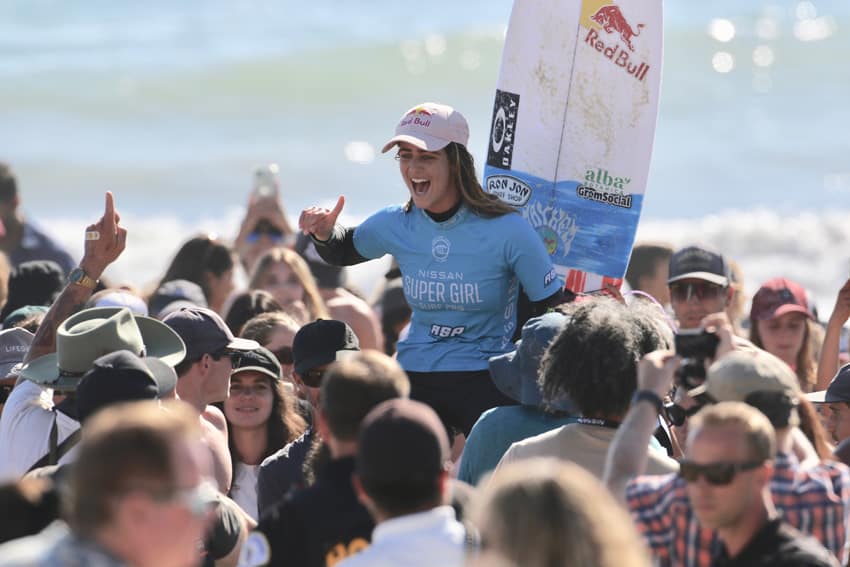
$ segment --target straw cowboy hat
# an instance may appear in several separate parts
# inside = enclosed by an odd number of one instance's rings
[[[171,366],[177,365],[185,356],[186,350],[183,341],[170,327],[153,318],[135,315],[127,308],[103,307],[86,309],[71,316],[58,327],[56,341],[56,352],[36,358],[21,368],[20,376],[39,384],[59,390],[74,390],[82,376],[91,369],[95,360],[104,355],[119,350],[127,350],[139,356],[157,358]]]

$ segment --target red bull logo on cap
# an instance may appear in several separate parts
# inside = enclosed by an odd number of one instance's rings
[[[405,116],[418,115],[422,115],[431,116],[433,113],[423,106],[418,106],[409,111]]]
[[[635,47],[631,40],[639,36],[645,24],[638,24],[635,28],[630,24],[618,5],[611,3],[600,7],[593,12],[585,22],[588,28],[588,32],[585,38],[585,42],[612,62],[640,81],[644,80],[649,69],[649,65],[644,62],[635,62],[631,59],[630,52],[635,52]],[[614,35],[621,43],[612,45],[604,40],[600,34],[597,26],[610,35]]]

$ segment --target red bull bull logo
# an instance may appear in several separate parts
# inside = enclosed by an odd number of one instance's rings
[[[421,115],[432,116],[432,112],[431,112],[424,107],[420,106],[414,108],[405,115],[406,116],[417,115]]]
[[[620,44],[609,45],[601,38],[598,29],[590,28],[584,41],[615,64],[640,81],[644,80],[649,69],[649,65],[644,62],[636,62],[631,59],[630,53],[635,51],[632,39],[639,36],[644,24],[637,24],[637,31],[631,26],[624,16],[619,6],[611,4],[599,8],[590,18],[591,21],[598,25],[608,34],[616,34],[621,42],[628,48],[624,50]]]
[[[638,24],[636,32],[627,21],[620,10],[619,6],[613,4],[600,8],[597,12],[591,16],[591,19],[602,27],[609,34],[616,32],[620,35],[620,39],[625,43],[630,51],[635,51],[630,39],[638,36],[645,24]]]

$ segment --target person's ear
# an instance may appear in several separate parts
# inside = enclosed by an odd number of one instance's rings
[[[735,293],[735,291],[734,287],[730,284],[727,288],[725,305],[728,306],[730,305],[733,297]]]

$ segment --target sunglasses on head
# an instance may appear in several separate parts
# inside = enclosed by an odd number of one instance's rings
[[[733,481],[737,473],[754,469],[763,465],[765,461],[757,462],[733,463],[724,463],[698,464],[684,459],[679,461],[680,468],[678,475],[688,483],[696,483],[701,475],[710,485],[719,486],[727,485]]]
[[[672,299],[682,302],[688,301],[693,298],[700,300],[713,299],[717,297],[723,292],[724,288],[721,286],[707,282],[692,282],[684,283],[678,282],[670,285],[670,291]]]

